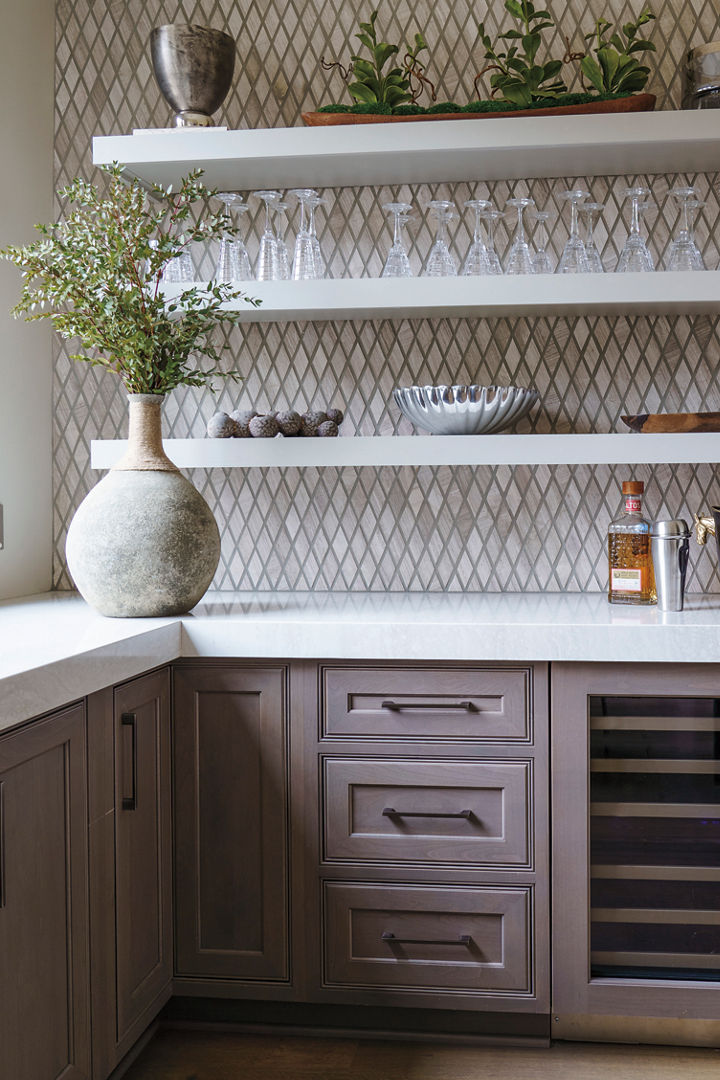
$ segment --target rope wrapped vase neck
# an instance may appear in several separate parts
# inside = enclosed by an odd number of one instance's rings
[[[122,471],[154,471],[179,472],[177,468],[164,452],[162,441],[162,408],[164,395],[136,394],[129,394],[129,425],[128,446],[125,455],[113,466],[113,470]]]

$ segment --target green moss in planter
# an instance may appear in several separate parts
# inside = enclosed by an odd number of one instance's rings
[[[317,111],[323,113],[331,113],[335,114],[342,113],[349,113],[351,109],[351,106],[344,104],[331,104],[320,107]]]
[[[449,102],[439,102],[429,107],[425,110],[428,115],[439,113],[458,113],[462,112],[462,107],[454,102]]]
[[[425,107],[415,104],[409,103],[397,106],[393,110],[393,115],[400,116],[405,116],[425,114],[429,111]]]

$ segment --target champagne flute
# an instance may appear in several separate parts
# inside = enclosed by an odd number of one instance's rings
[[[289,193],[297,199],[300,205],[300,222],[296,238],[291,274],[293,280],[313,280],[319,278],[315,247],[310,229],[310,201],[318,197],[318,192],[313,189],[294,189]]]
[[[495,275],[502,275],[503,271],[501,263],[495,248],[495,227],[498,220],[504,218],[504,212],[495,207],[491,206],[486,209],[480,211],[480,216],[484,220],[487,237],[486,244],[486,249],[490,274]]]

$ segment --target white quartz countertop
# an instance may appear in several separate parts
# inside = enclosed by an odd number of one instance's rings
[[[51,593],[0,603],[0,730],[180,657],[312,658],[387,660],[670,662],[720,662],[720,597],[689,596],[683,613],[664,613],[655,608],[609,606],[605,594],[535,594],[287,593],[209,593],[190,615],[167,619],[107,619],[97,615],[75,594]]]

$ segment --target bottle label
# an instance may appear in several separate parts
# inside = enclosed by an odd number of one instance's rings
[[[641,497],[637,495],[629,495],[625,497],[625,513],[636,512],[641,512]]]
[[[641,593],[643,586],[642,580],[643,576],[643,569],[611,568],[611,591],[616,592],[634,592]]]

